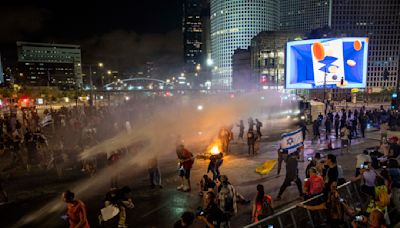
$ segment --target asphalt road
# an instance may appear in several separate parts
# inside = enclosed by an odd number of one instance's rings
[[[129,185],[133,190],[135,208],[127,211],[127,222],[130,227],[171,227],[185,210],[195,211],[203,203],[198,195],[199,187],[198,182],[207,169],[208,161],[197,158],[192,171],[192,191],[188,193],[183,193],[176,190],[178,183],[175,152],[173,151],[160,159],[163,184],[163,189],[150,189],[146,170],[138,167],[133,167],[130,171],[125,173],[120,181],[121,185]],[[88,177],[83,176],[78,169],[67,172],[64,179],[58,181],[54,171],[50,173],[41,171],[9,179],[4,185],[5,189],[10,193],[11,203],[0,206],[0,213],[3,227],[12,227],[22,217],[37,211],[51,201],[60,198],[60,193],[79,181]],[[261,145],[260,153],[254,157],[247,155],[247,146],[243,144],[232,144],[232,154],[227,155],[221,168],[221,172],[227,175],[239,192],[247,198],[252,200],[256,193],[256,185],[260,183],[264,184],[266,191],[275,198],[280,186],[283,181],[285,172],[284,167],[281,176],[277,177],[275,167],[268,176],[255,173],[255,168],[261,165],[265,160],[276,159],[277,141],[281,133],[289,130],[287,125],[275,126],[276,131],[268,131],[266,127]],[[94,189],[89,189],[85,197],[77,196],[86,203],[89,221],[92,227],[98,227],[98,221],[97,217],[103,205],[103,199],[109,187],[106,183],[98,186]],[[378,144],[376,140],[370,139],[356,139],[353,145],[351,154],[339,155],[338,159],[345,172],[345,176],[350,177],[354,172],[355,155],[367,147]],[[30,222],[18,227],[67,227],[66,222],[59,217],[65,212],[64,205],[62,209],[46,214],[42,217],[35,218]],[[247,205],[239,205],[238,214],[232,221],[232,227],[242,227],[250,222],[251,204]],[[288,188],[284,194],[283,199],[275,204],[278,209],[299,202],[297,190],[294,186]],[[311,156],[316,151],[324,149],[325,145],[323,141],[312,145],[307,140],[305,153]],[[306,163],[300,163],[299,171],[303,179]],[[197,220],[193,227],[204,227]],[[187,146],[196,153],[201,151]],[[373,136],[376,133],[368,133]]]

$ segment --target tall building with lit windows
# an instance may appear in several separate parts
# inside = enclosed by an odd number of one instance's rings
[[[214,62],[214,66],[212,74],[212,87],[219,89],[231,89],[232,79],[232,56],[235,49],[247,49],[250,45],[252,38],[262,31],[273,31],[278,29],[279,25],[279,0],[211,0],[211,44],[212,58]]]
[[[342,32],[347,36],[361,36],[369,38],[368,66],[367,75],[367,92],[378,92],[385,88],[390,89],[395,88],[399,71],[400,45],[400,0],[333,0],[332,11],[332,29]],[[387,80],[384,79],[384,73],[386,70],[389,74]]]
[[[16,78],[17,82],[31,86],[56,86],[62,89],[71,89],[79,87],[82,85],[81,53],[80,45],[58,44],[22,42],[17,41],[18,67],[18,74]]]
[[[315,29],[331,25],[332,3],[333,0],[280,0],[280,15],[279,30],[284,31],[291,31],[308,32]]]
[[[203,61],[203,48],[204,42],[203,40],[204,36],[203,31],[204,33],[204,22],[202,17],[204,13],[205,0],[183,0],[183,14],[182,25],[183,39],[184,55],[185,71],[190,73],[195,71],[197,65]]]

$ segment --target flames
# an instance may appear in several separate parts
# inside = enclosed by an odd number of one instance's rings
[[[211,155],[216,155],[220,153],[219,146],[216,144],[212,146],[210,150]]]
[[[213,143],[210,144],[207,149],[208,153],[210,153],[212,155],[217,155],[221,153],[222,151],[222,145],[219,139],[215,139],[213,142]]]

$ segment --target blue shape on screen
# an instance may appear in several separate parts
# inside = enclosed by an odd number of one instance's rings
[[[332,66],[337,66],[332,64],[332,63],[338,59],[336,57],[328,56],[327,56],[322,60],[318,62],[322,63],[326,65],[322,67],[318,70],[324,71],[322,72],[327,72],[329,67]]]

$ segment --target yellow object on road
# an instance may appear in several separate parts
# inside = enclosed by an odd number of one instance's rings
[[[277,160],[266,160],[268,161],[264,162],[262,166],[256,168],[256,172],[261,174],[264,175],[269,173],[274,167],[277,162]]]

